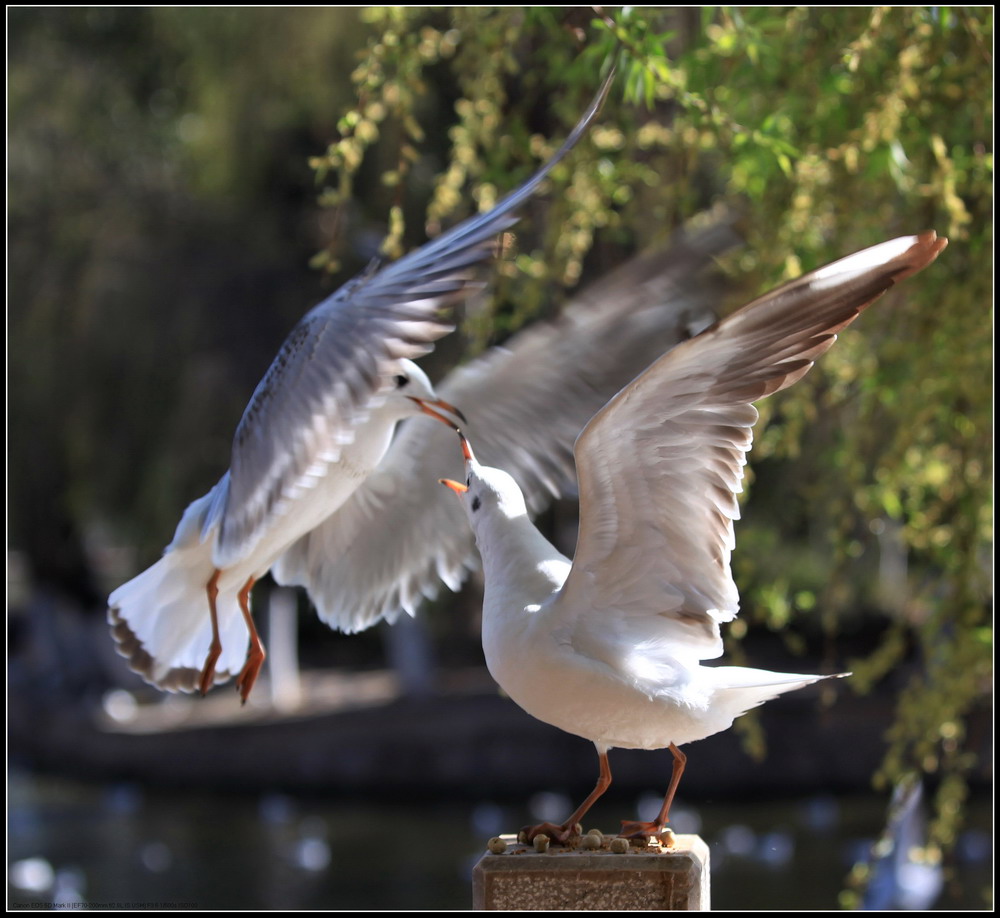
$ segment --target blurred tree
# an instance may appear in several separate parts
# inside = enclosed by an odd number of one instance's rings
[[[939,262],[870,311],[798,386],[763,405],[752,469],[757,481],[734,561],[746,609],[731,636],[763,623],[797,647],[813,630],[842,635],[874,618],[888,622],[877,650],[849,663],[862,692],[910,661],[879,782],[886,785],[913,771],[938,776],[937,812],[927,856],[936,858],[957,832],[968,770],[967,717],[989,686],[991,573],[992,10],[988,8],[467,8],[407,9],[12,9],[9,14],[10,533],[44,578],[80,581],[89,574],[83,536],[110,527],[138,543],[143,560],[169,537],[181,509],[223,470],[237,417],[284,332],[316,297],[315,281],[287,270],[322,247],[313,264],[346,274],[378,248],[394,255],[461,216],[468,194],[484,210],[549,155],[593,93],[613,52],[623,49],[620,83],[589,139],[552,175],[550,200],[533,202],[500,271],[492,306],[470,320],[469,338],[481,347],[558,304],[560,290],[650,244],[715,202],[742,209],[748,244],[730,266],[749,294],[880,240],[933,227],[952,240]],[[305,161],[309,153],[329,210],[313,224]]]
[[[306,258],[319,245],[319,227],[307,217],[313,194],[305,156],[332,132],[337,109],[346,103],[348,50],[361,40],[352,11],[192,9],[23,9],[11,10],[9,76],[9,283],[11,483],[11,543],[28,550],[37,574],[46,580],[60,528],[78,542],[99,523],[125,524],[144,561],[168,542],[179,511],[224,470],[233,429],[254,386],[273,355],[275,345],[319,291],[305,270]]]

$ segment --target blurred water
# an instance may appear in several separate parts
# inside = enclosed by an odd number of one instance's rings
[[[220,909],[456,910],[471,907],[471,870],[490,835],[515,830],[532,819],[528,806],[491,801],[392,805],[293,797],[279,793],[250,796],[156,791],[133,785],[98,786],[11,772],[8,790],[8,904],[15,908],[51,903],[64,908],[133,907]],[[854,858],[884,829],[885,800],[874,796],[840,798],[825,796],[789,802],[679,802],[674,820],[679,831],[698,831],[712,847],[712,908],[749,910],[832,909]],[[971,804],[974,824],[963,837],[956,871],[931,907],[983,909],[992,874],[991,815],[988,807]],[[598,804],[586,824],[610,831],[620,818],[634,818],[657,802],[650,793],[628,803]],[[541,793],[531,803],[538,812],[566,803],[557,793]]]

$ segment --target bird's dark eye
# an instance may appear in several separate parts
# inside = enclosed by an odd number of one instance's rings
[[[404,387],[409,381],[408,377],[401,374],[394,377],[394,381],[396,385],[397,389]]]
[[[474,497],[472,502],[471,507],[474,512],[480,508],[481,504],[480,498],[477,496]]]
[[[468,487],[466,488],[471,487],[471,477],[470,475],[467,479],[466,486]]]

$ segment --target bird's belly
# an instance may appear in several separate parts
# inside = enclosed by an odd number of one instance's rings
[[[492,675],[510,697],[529,714],[563,730],[609,747],[652,749],[664,748],[672,742],[678,745],[706,737],[728,725],[714,726],[700,696],[681,690],[651,695],[617,675],[604,664],[576,654],[571,648],[559,646],[554,640],[524,641],[514,654],[495,646],[493,653],[487,653],[487,663]]]
[[[372,469],[341,462],[337,467],[338,473],[318,478],[314,487],[303,489],[299,496],[288,504],[282,514],[271,521],[261,540],[243,559],[223,570],[219,589],[239,589],[250,576],[258,579],[264,576],[280,555],[299,539],[323,523],[344,504],[370,473]]]

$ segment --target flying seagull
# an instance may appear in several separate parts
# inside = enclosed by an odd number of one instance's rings
[[[485,577],[482,641],[488,669],[504,691],[530,715],[595,743],[599,758],[599,779],[592,793],[564,823],[526,827],[528,840],[542,833],[561,843],[577,833],[580,820],[612,782],[607,752],[612,748],[670,749],[675,761],[660,814],[651,822],[622,821],[622,835],[644,839],[662,833],[687,758],[678,747],[729,728],[736,717],[776,696],[833,676],[779,673],[745,667],[701,665],[724,652],[719,626],[738,613],[738,593],[730,569],[742,474],[758,414],[752,403],[792,384],[836,341],[836,335],[891,286],[928,266],[948,243],[931,231],[882,243],[802,276],[761,297],[661,357],[606,404],[582,431],[574,447],[580,499],[580,531],[572,563],[547,541],[529,520],[523,494],[508,472],[479,464],[461,432],[466,481],[441,480],[461,497],[482,558]]]
[[[399,420],[424,412],[454,427],[456,408],[436,396],[426,375],[412,362],[452,329],[443,313],[482,286],[483,269],[493,253],[495,236],[517,222],[516,212],[579,140],[596,116],[615,76],[613,67],[587,111],[551,160],[489,212],[463,221],[428,244],[379,270],[376,265],[354,278],[308,313],[292,330],[249,402],[235,434],[230,467],[209,493],[188,506],[161,560],[110,594],[108,618],[118,651],[145,680],[168,691],[202,691],[237,674],[237,687],[245,703],[266,655],[249,611],[250,590],[287,548],[328,518],[379,465]]]

